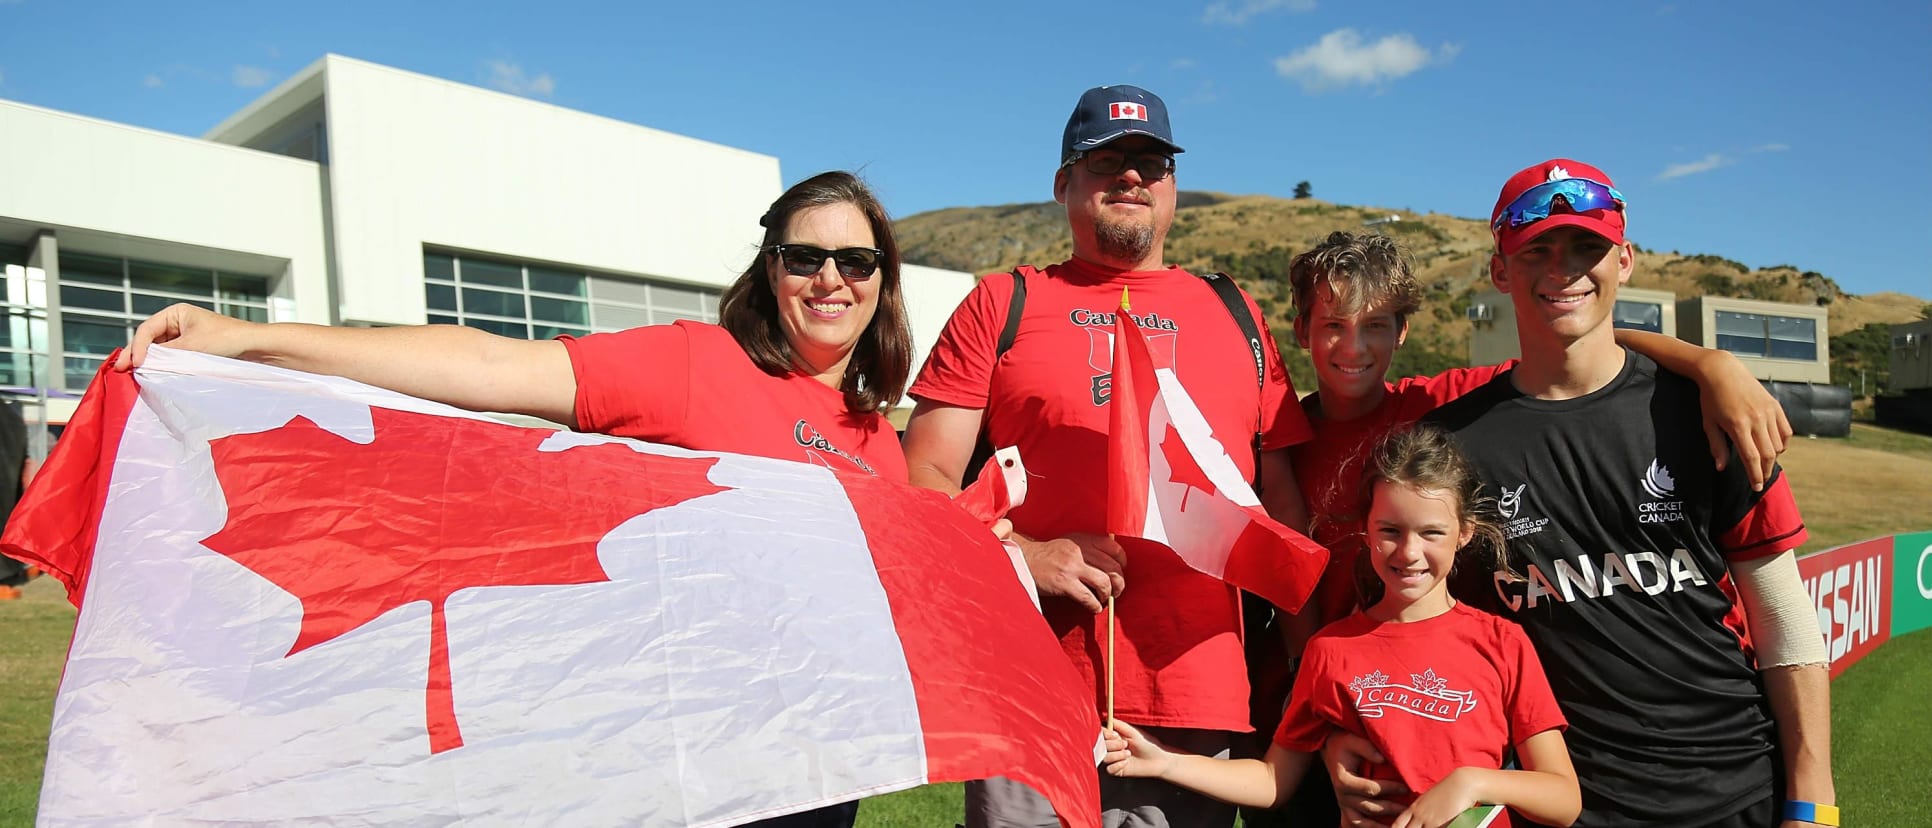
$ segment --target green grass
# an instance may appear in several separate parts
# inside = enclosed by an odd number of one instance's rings
[[[1926,688],[1932,685],[1932,631],[1920,631],[1886,643],[1846,671],[1832,684],[1834,774],[1838,798],[1848,825],[1881,826],[1932,826],[1928,814],[1928,768],[1932,768],[1932,713],[1928,713]]]
[[[1932,436],[1888,428],[1866,423],[1854,422],[1850,435],[1841,441],[1847,445],[1888,453],[1932,460]]]
[[[53,700],[75,615],[58,584],[44,578],[29,584],[22,600],[0,602],[0,825],[30,825],[35,814],[41,773],[44,764]]]
[[[867,799],[861,804],[855,828],[884,828],[919,827],[949,828],[964,821],[963,784],[949,783],[924,786],[892,794]]]

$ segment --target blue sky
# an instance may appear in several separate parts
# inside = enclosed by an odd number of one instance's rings
[[[1047,200],[1064,118],[1085,87],[1130,82],[1162,94],[1173,113],[1183,188],[1286,195],[1304,179],[1323,200],[1485,217],[1504,177],[1545,157],[1570,156],[1605,167],[1631,202],[1632,238],[1646,248],[1716,254],[1757,266],[1788,264],[1825,273],[1854,294],[1896,290],[1932,300],[1932,3],[1671,2],[1580,4],[1301,0],[913,3],[404,3],[244,4],[0,0],[0,98],[196,136],[328,51],[778,156],[787,183],[826,168],[860,168],[898,215],[952,206]]]

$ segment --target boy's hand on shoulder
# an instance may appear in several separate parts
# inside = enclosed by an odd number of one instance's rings
[[[1777,459],[1785,450],[1793,431],[1781,405],[1732,354],[1718,350],[1712,357],[1723,362],[1724,370],[1713,369],[1710,381],[1699,386],[1704,428],[1717,468],[1725,469],[1733,447],[1755,492],[1761,491],[1775,468]]]

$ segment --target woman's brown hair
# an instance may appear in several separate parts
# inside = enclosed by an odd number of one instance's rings
[[[866,217],[882,256],[876,278],[881,279],[874,316],[853,351],[839,386],[849,413],[875,413],[891,405],[903,395],[909,376],[913,349],[901,286],[901,260],[890,218],[876,197],[858,177],[842,170],[817,174],[792,186],[775,201],[759,221],[765,229],[756,257],[721,296],[719,321],[760,369],[774,376],[784,376],[798,369],[797,356],[781,325],[769,269],[773,246],[785,242],[784,234],[792,218],[805,210],[837,204],[851,204]]]

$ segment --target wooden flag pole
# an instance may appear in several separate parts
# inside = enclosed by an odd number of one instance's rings
[[[1108,598],[1107,613],[1106,704],[1106,726],[1112,730],[1114,723],[1114,696],[1115,662],[1114,648],[1115,632],[1115,599],[1111,593]]]
[[[1115,597],[1111,588],[1107,603],[1107,646],[1105,686],[1106,710],[1105,726],[1111,730],[1114,725],[1115,679],[1115,632],[1116,628]],[[1120,303],[1121,313],[1127,313],[1131,308],[1128,289],[1123,286]],[[1119,347],[1119,343],[1115,343],[1115,347]]]

